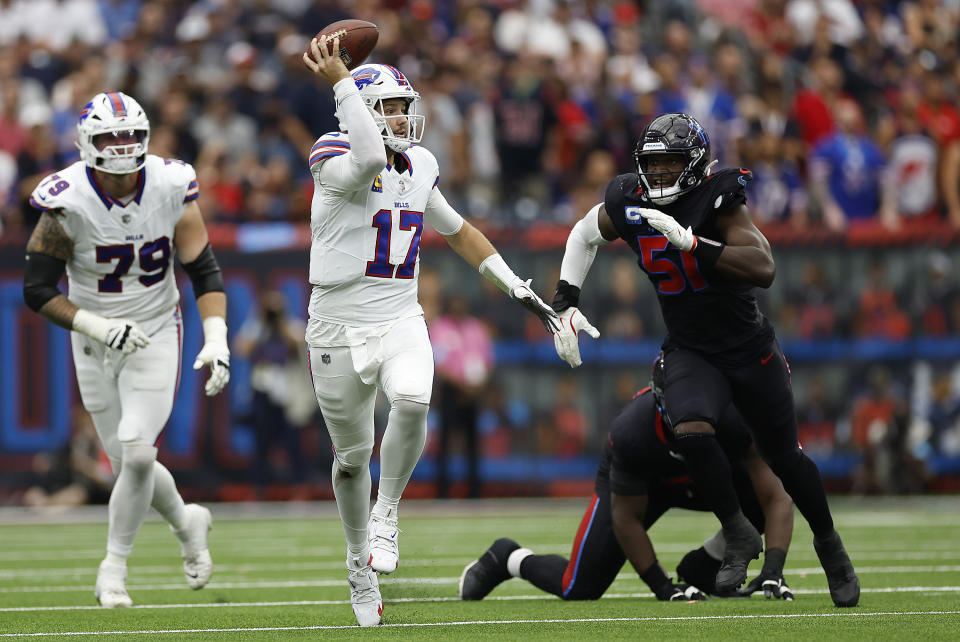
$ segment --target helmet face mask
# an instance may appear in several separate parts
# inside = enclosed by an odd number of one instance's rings
[[[386,146],[395,152],[405,152],[412,144],[419,143],[422,137],[426,117],[420,113],[420,96],[401,72],[395,68],[387,65],[374,64],[361,66],[350,72],[360,92],[362,100],[372,114]],[[407,107],[399,113],[389,102],[392,99],[403,99]],[[338,108],[337,115],[342,131],[347,131],[345,122]],[[396,124],[398,119],[404,119],[406,126],[398,125],[399,135],[390,124]]]
[[[673,113],[661,115],[648,124],[634,152],[638,175],[651,201],[660,205],[668,204],[698,186],[706,176],[710,161],[710,143],[706,132],[696,119],[686,114]]]
[[[97,95],[82,109],[77,127],[78,133],[77,145],[81,157],[89,168],[113,174],[127,174],[139,171],[145,162],[149,142],[150,126],[144,111],[136,100],[120,92],[106,92]]]

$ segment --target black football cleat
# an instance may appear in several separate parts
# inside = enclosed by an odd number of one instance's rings
[[[706,551],[702,545],[698,549],[689,551],[682,559],[676,568],[678,579],[699,589],[709,595],[718,595],[715,584],[717,574],[721,565],[721,561],[713,559]]]
[[[511,553],[520,548],[516,542],[508,538],[500,538],[477,560],[473,561],[464,568],[459,581],[459,595],[462,600],[481,600],[486,596],[498,585],[511,577],[507,569],[507,561]]]
[[[724,558],[716,577],[715,587],[718,594],[723,595],[734,591],[746,580],[748,563],[753,559],[757,559],[762,549],[762,540],[760,534],[750,523],[745,520],[736,529],[724,527],[723,532],[726,543]]]
[[[828,538],[821,540],[814,538],[814,546],[828,580],[829,591],[834,604],[838,607],[852,607],[858,605],[860,593],[860,583],[838,533],[834,531]]]

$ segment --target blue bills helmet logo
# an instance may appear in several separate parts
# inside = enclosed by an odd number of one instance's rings
[[[364,67],[353,72],[352,76],[358,89],[362,89],[366,86],[375,83],[380,76],[380,71],[374,68],[368,67]]]
[[[81,111],[79,115],[79,122],[83,122],[89,115],[93,108],[93,101],[87,103]]]

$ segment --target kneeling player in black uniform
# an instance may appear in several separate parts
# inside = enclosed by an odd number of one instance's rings
[[[567,241],[554,308],[561,315],[562,330],[553,336],[558,354],[572,366],[581,364],[576,334],[583,329],[595,337],[599,334],[577,308],[580,290],[598,247],[622,237],[638,256],[638,263],[655,287],[668,334],[663,344],[663,410],[677,434],[676,450],[682,454],[700,493],[721,521],[727,549],[716,582],[721,591],[735,588],[744,581],[749,560],[760,554],[761,538],[740,509],[731,479],[729,464],[716,438],[719,418],[732,401],[748,424],[760,452],[781,481],[813,531],[815,548],[827,577],[831,596],[836,606],[856,606],[860,592],[859,581],[834,525],[817,467],[798,447],[797,426],[788,365],[768,320],[759,311],[753,287],[770,287],[776,271],[769,243],[752,222],[746,204],[745,187],[752,175],[747,169],[728,169],[710,173],[710,143],[704,128],[691,116],[675,113],[658,116],[645,129],[635,151],[638,173],[619,175],[608,186],[604,200],[575,225]]]
[[[483,556],[465,568],[460,580],[459,596],[465,600],[481,600],[496,586],[511,577],[522,577],[543,590],[567,600],[597,599],[609,588],[627,559],[660,601],[703,599],[703,592],[715,594],[714,580],[725,547],[719,532],[698,549],[687,554],[676,570],[685,584],[674,584],[658,563],[647,530],[671,507],[710,511],[697,492],[682,461],[671,450],[670,428],[664,426],[653,394],[648,387],[635,396],[613,423],[596,476],[595,492],[577,531],[569,560],[559,555],[537,555],[508,538],[498,539]],[[737,411],[731,406],[721,419],[720,442],[734,464],[736,487],[744,509],[759,531],[766,525],[767,551],[763,573],[740,595],[747,595],[757,590],[786,599],[793,598],[781,575],[793,527],[793,507],[780,482],[759,456]]]

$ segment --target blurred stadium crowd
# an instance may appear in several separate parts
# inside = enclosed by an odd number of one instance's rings
[[[213,223],[307,222],[313,186],[305,161],[313,140],[336,128],[331,92],[305,69],[300,58],[311,36],[331,22],[349,17],[371,20],[382,30],[372,60],[401,68],[424,98],[427,120],[423,144],[439,158],[443,193],[462,212],[489,230],[523,230],[549,223],[567,227],[598,200],[612,175],[632,170],[632,148],[640,130],[657,113],[680,110],[696,115],[708,130],[719,165],[753,169],[749,206],[762,229],[777,231],[777,241],[778,279],[761,304],[785,341],[949,339],[960,334],[960,292],[953,268],[960,256],[944,239],[960,228],[960,4],[955,0],[670,0],[662,2],[531,0],[0,0],[0,239],[28,232],[39,216],[26,202],[38,179],[76,159],[75,116],[94,93],[112,88],[137,96],[152,120],[150,152],[194,163],[199,177],[201,210]],[[810,448],[826,453],[846,447],[906,468],[921,487],[924,474],[913,459],[935,453],[960,454],[960,378],[952,362],[915,363],[909,354],[889,362],[815,368],[815,358],[796,369],[799,411]],[[481,427],[488,456],[514,449],[568,455],[594,449],[608,411],[585,412],[575,401],[597,393],[554,373],[544,420],[497,385],[483,392]],[[595,323],[608,340],[659,340],[664,330],[649,287],[626,252],[601,258],[586,297]],[[871,228],[892,236],[923,228],[938,236],[889,251],[864,244],[856,252],[795,241],[813,230],[841,234]],[[496,339],[540,338],[496,291],[479,287],[467,294],[472,311],[489,324]],[[426,270],[421,292],[428,315],[442,315],[451,280]],[[621,372],[598,405],[613,407],[644,382],[636,368]],[[555,284],[560,255],[555,245],[535,263],[540,291]],[[912,482],[887,485],[867,471],[859,486],[864,490],[904,489]],[[545,437],[520,438],[521,425],[541,424]]]
[[[372,59],[401,67],[425,98],[428,124],[423,142],[440,159],[444,192],[473,217],[511,225],[547,220],[570,222],[594,202],[610,176],[630,169],[633,142],[650,117],[665,111],[696,113],[712,136],[713,152],[723,166],[740,165],[754,169],[752,210],[759,221],[790,221],[799,226],[821,221],[832,228],[878,217],[886,223],[944,218],[960,228],[960,60],[956,38],[960,9],[954,1],[829,0],[673,0],[666,2],[535,0],[201,0],[0,0],[0,182],[6,226],[28,225],[34,218],[25,201],[36,177],[77,158],[73,145],[75,116],[92,94],[109,87],[131,93],[145,106],[153,124],[151,151],[195,163],[204,189],[203,211],[214,221],[307,220],[311,185],[305,159],[314,138],[336,128],[330,92],[304,69],[300,57],[312,35],[337,18],[358,17],[378,23],[382,34]]]

